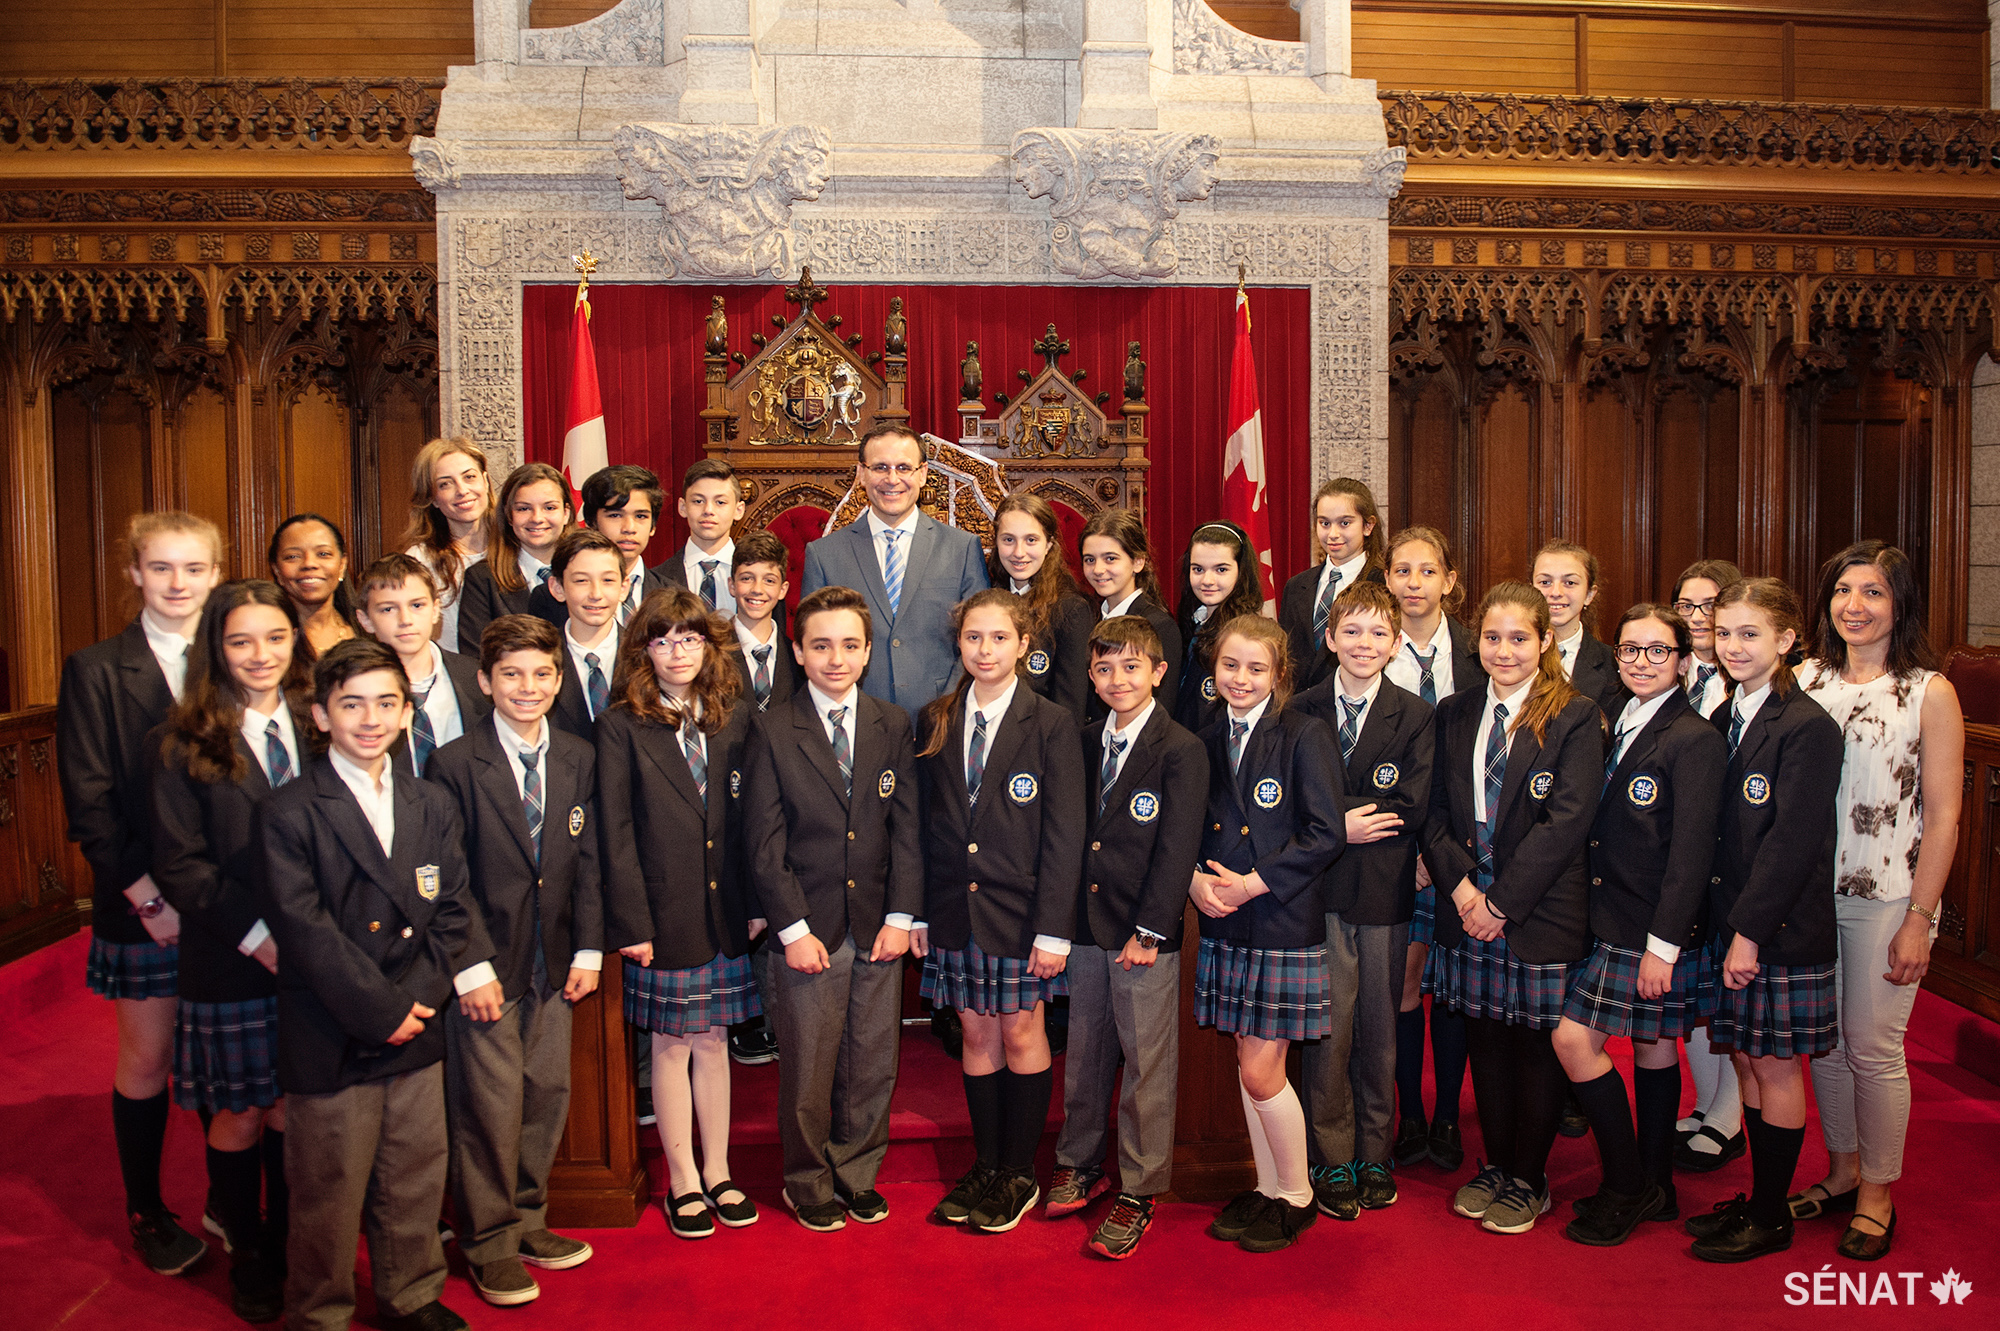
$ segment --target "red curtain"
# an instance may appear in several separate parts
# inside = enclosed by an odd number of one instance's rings
[[[1169,606],[1178,597],[1180,552],[1191,530],[1220,513],[1234,291],[1226,287],[1107,288],[919,285],[831,287],[821,318],[843,317],[839,335],[862,334],[862,351],[879,351],[890,297],[903,296],[909,347],[909,403],[914,427],[955,439],[958,369],[967,341],[978,341],[990,416],[994,393],[1019,391],[1018,369],[1035,370],[1042,362],[1030,348],[1052,322],[1073,349],[1061,363],[1068,373],[1086,372],[1083,389],[1113,393],[1104,410],[1116,414],[1128,341],[1139,340],[1148,367],[1149,529]],[[796,314],[782,299],[782,286],[600,285],[590,291],[610,459],[651,467],[674,496],[681,472],[704,455],[702,430],[704,321],[714,294],[725,298],[732,350],[752,354],[751,332],[774,333],[772,317]],[[1251,295],[1276,566],[1280,580],[1309,562],[1309,457],[1310,292],[1303,287],[1259,287]],[[523,349],[527,459],[559,465],[574,286],[550,284],[524,288]],[[670,502],[648,558],[657,561],[686,540],[685,527]]]

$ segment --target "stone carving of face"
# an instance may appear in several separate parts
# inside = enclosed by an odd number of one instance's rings
[[[787,184],[795,199],[813,201],[818,199],[831,180],[831,153],[816,144],[807,143],[798,149],[787,175]]]

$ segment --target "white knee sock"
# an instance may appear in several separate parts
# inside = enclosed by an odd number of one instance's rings
[[[1267,1100],[1252,1102],[1265,1134],[1275,1176],[1275,1191],[1269,1193],[1296,1207],[1312,1204],[1307,1147],[1307,1128],[1301,1103],[1293,1087],[1287,1082],[1278,1094]]]
[[[1277,1184],[1270,1142],[1267,1135],[1263,1117],[1258,1111],[1258,1103],[1239,1078],[1239,1090],[1243,1103],[1256,1171],[1256,1190],[1266,1196],[1275,1196]]]

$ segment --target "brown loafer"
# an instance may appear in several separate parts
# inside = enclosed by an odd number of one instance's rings
[[[1891,1249],[1896,1225],[1896,1214],[1893,1210],[1886,1227],[1869,1215],[1857,1214],[1849,1224],[1837,1249],[1840,1256],[1859,1261],[1876,1261],[1888,1254]],[[1856,1227],[1863,1221],[1880,1228],[1880,1233],[1865,1231]]]

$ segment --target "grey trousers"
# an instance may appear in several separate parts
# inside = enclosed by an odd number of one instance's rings
[[[323,1095],[288,1093],[285,1165],[291,1196],[285,1303],[287,1331],[347,1331],[355,1312],[354,1276],[359,1231],[367,1232],[374,1294],[382,1316],[404,1316],[440,1298],[447,1272],[437,1226],[445,1189],[447,1158],[443,1065],[435,1064],[417,1071]]]
[[[805,975],[785,965],[780,947],[771,972],[777,1001],[774,1024],[780,1049],[779,1123],[787,1194],[801,1207],[833,1201],[837,1192],[850,1198],[873,1188],[888,1147],[890,1108],[898,1067],[903,959],[873,964],[859,954],[873,948],[872,938],[862,947],[851,936],[830,952],[830,967],[815,975]]]
[[[1064,1079],[1064,1120],[1055,1151],[1058,1166],[1099,1168],[1105,1160],[1111,1094],[1121,1052],[1125,1065],[1118,1109],[1118,1149],[1121,1191],[1143,1197],[1164,1193],[1170,1188],[1175,1129],[1180,1009],[1179,953],[1162,953],[1155,965],[1126,970],[1117,963],[1117,952],[1079,944],[1072,949],[1066,969],[1070,998],[1069,1038]]]
[[[1309,1125],[1309,1161],[1314,1166],[1343,1164],[1355,1160],[1389,1164],[1395,1116],[1396,1021],[1402,993],[1409,934],[1408,923],[1389,926],[1356,926],[1331,913],[1327,914],[1327,962],[1332,998],[1332,1031],[1328,1036],[1303,1044],[1300,1093]]]
[[[565,1127],[570,1099],[572,1011],[558,989],[549,989],[538,965],[535,985],[506,1002],[500,1019],[491,1023],[471,1022],[454,1002],[446,1014],[446,1089],[450,1136],[450,1184],[462,1252],[470,1263],[483,1264],[518,1256],[521,1235],[546,1228],[547,1184]]]

